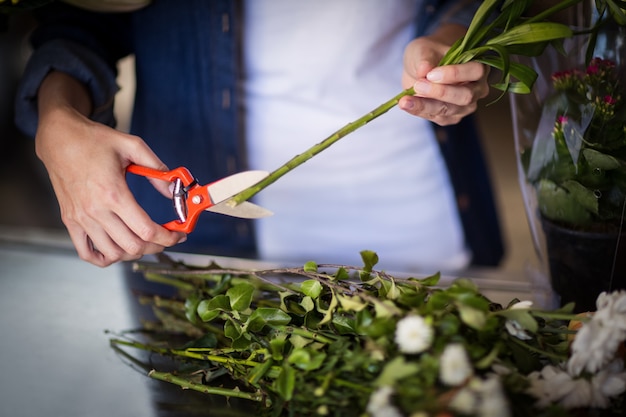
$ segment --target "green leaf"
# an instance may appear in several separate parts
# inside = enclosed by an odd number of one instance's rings
[[[313,299],[317,299],[321,293],[323,288],[320,282],[312,279],[313,280],[307,280],[301,283],[300,287],[300,291],[304,294],[312,298]]]
[[[394,386],[398,381],[416,374],[419,372],[419,367],[416,363],[408,362],[405,360],[403,356],[397,356],[385,365],[381,373],[375,381],[374,385],[379,387],[386,386]]]
[[[562,221],[570,224],[579,225],[587,224],[591,219],[591,215],[568,191],[549,180],[545,179],[541,179],[538,183],[537,188],[538,209],[548,218],[552,220]]]
[[[197,312],[203,322],[208,322],[214,319],[219,316],[222,311],[231,311],[230,301],[227,296],[222,294],[223,295],[218,295],[208,300],[203,300],[199,302],[197,308]]]
[[[477,330],[481,330],[485,326],[487,319],[485,312],[470,306],[461,303],[457,303],[457,307],[459,311],[461,320],[466,324],[471,327]]]
[[[562,24],[550,22],[538,22],[536,23],[528,23],[519,25],[511,28],[501,34],[490,39],[486,43],[486,45],[516,45],[542,42],[570,37],[574,34],[568,26]]]
[[[577,201],[580,205],[591,213],[598,214],[598,199],[593,191],[580,183],[576,181],[572,180],[567,181],[563,182],[562,186],[567,190],[572,198]]]
[[[233,311],[243,311],[249,308],[251,303],[255,288],[253,285],[246,283],[240,283],[230,288],[226,293],[230,300],[230,305]]]
[[[329,306],[327,310],[323,310],[319,307],[319,303],[318,306],[318,311],[325,313],[323,319],[319,322],[319,326],[323,325],[331,321],[333,315],[338,305],[338,301],[335,293],[332,289],[331,292],[331,300]]]
[[[309,261],[304,264],[303,268],[305,272],[315,273],[318,270],[318,266],[316,262],[313,261]]]
[[[498,311],[497,314],[506,318],[510,320],[516,321],[522,328],[531,332],[536,333],[538,329],[538,324],[536,320],[532,315],[529,310],[525,309],[507,309]]]
[[[273,384],[273,388],[279,395],[282,399],[289,402],[292,398],[296,380],[296,370],[288,364],[284,363],[276,379]]]
[[[379,258],[376,252],[375,252],[368,250],[364,250],[360,252],[361,257],[364,264],[364,271],[368,272],[368,273],[373,271],[374,266],[379,262]]]
[[[239,324],[234,323],[230,320],[229,320],[225,322],[224,327],[224,335],[233,341],[234,341],[240,338],[243,332],[243,330]]]
[[[289,324],[291,320],[291,316],[280,309],[267,307],[259,307],[252,312],[246,323],[246,330],[253,332],[257,332],[263,329],[266,325],[273,326],[280,326]]]
[[[314,310],[315,306],[314,302],[311,297],[307,296],[305,296],[300,303],[300,304],[302,307],[307,313],[313,310]]]
[[[264,362],[254,367],[249,371],[248,376],[248,382],[254,386],[257,384],[260,379],[264,377],[271,368],[273,364],[273,360],[270,358]]]
[[[198,315],[197,312],[198,306],[200,302],[200,298],[196,294],[192,294],[185,302],[185,316],[190,323],[196,324]]]
[[[325,352],[320,352],[312,350],[301,348],[295,348],[289,356],[288,363],[295,365],[298,368],[303,370],[308,371],[314,370],[320,368],[323,363],[326,356]]]
[[[337,298],[342,308],[346,311],[360,311],[368,305],[358,296],[347,296],[337,295]]]
[[[585,148],[582,152],[587,162],[592,169],[597,168],[604,170],[611,170],[619,168],[622,165],[618,159],[610,155],[605,154],[593,149],[589,148]]]

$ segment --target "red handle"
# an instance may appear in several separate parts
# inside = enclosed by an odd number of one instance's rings
[[[194,228],[200,214],[204,209],[212,204],[209,196],[204,187],[192,186],[186,192],[187,197],[184,202],[187,207],[188,212],[183,220],[173,220],[163,225],[167,230],[183,232],[189,234]],[[134,164],[127,166],[127,172],[146,177],[172,182],[180,179],[184,187],[188,187],[197,181],[186,167],[180,167],[167,171],[162,171]]]
[[[175,169],[167,171],[162,171],[134,164],[132,164],[127,167],[126,171],[134,174],[166,181],[173,182],[175,179],[180,178],[185,186],[187,186],[193,183],[195,179],[188,169],[184,167],[179,167]]]

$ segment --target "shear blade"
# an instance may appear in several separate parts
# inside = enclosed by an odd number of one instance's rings
[[[245,201],[235,206],[228,205],[226,201],[222,201],[222,202],[207,209],[205,211],[228,215],[234,217],[253,219],[271,216],[273,213],[269,210],[255,204]]]
[[[260,170],[250,170],[248,171],[240,172],[221,179],[207,186],[212,202],[216,205],[228,199],[243,190],[255,184],[269,176],[269,172]],[[213,211],[211,207],[208,211]],[[241,206],[242,204],[237,205]]]

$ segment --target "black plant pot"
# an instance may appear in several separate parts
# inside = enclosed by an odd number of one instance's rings
[[[596,311],[596,298],[602,292],[626,288],[626,234],[610,233],[597,233],[572,230],[558,225],[542,217],[541,221],[546,240],[550,276],[552,288],[560,297],[562,306],[570,302],[575,302],[575,312]]]

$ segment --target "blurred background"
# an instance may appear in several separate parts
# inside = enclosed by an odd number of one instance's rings
[[[28,15],[18,15],[4,20],[0,19],[0,196],[0,242],[18,242],[37,241],[72,248],[60,219],[58,207],[45,170],[35,155],[33,141],[22,136],[13,125],[13,99],[17,83],[29,53],[27,38],[31,25]],[[484,143],[484,149],[490,168],[506,245],[506,254],[501,266],[497,271],[484,271],[488,275],[493,274],[499,278],[525,281],[536,260],[518,183],[516,159],[509,103],[506,96],[495,103],[488,105],[499,95],[495,93],[480,103],[477,114]],[[133,59],[129,58],[120,64],[120,90],[116,110],[120,130],[127,130],[134,88],[133,81]]]

